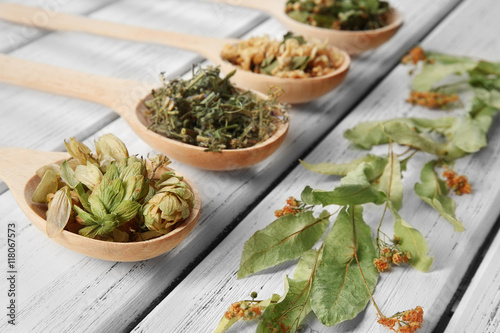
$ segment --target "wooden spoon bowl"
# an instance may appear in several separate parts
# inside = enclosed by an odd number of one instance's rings
[[[367,51],[377,47],[388,41],[398,30],[401,26],[403,22],[401,14],[392,7],[388,14],[388,24],[382,28],[362,31],[356,31],[338,30],[315,27],[295,20],[288,16],[285,11],[286,0],[240,0],[236,1],[222,0],[213,0],[211,1],[231,4],[261,10],[273,16],[283,24],[287,28],[296,33],[312,39],[325,40],[330,44],[335,46],[345,51],[350,55],[356,55]]]
[[[41,9],[32,7],[14,4],[0,4],[0,18],[9,21],[21,24],[26,24],[46,29],[65,31],[75,31],[128,40],[161,44],[197,52],[221,67],[222,72],[227,74],[238,68],[221,58],[221,52],[224,45],[237,43],[239,39],[205,37],[167,31],[144,28],[62,13],[43,10],[44,15],[50,15],[50,19],[42,25],[38,26],[35,21],[28,19],[40,13]],[[237,85],[266,94],[271,87],[280,86],[284,92],[281,100],[288,103],[303,103],[311,101],[329,92],[338,86],[344,79],[349,69],[350,59],[348,54],[330,45],[332,50],[343,54],[343,63],[333,72],[324,76],[309,78],[281,78],[242,70],[238,70],[231,80]]]
[[[110,242],[92,239],[65,230],[57,236],[52,239],[61,245],[76,252],[92,257],[104,260],[126,262],[146,260],[163,254],[171,250],[178,245],[191,233],[199,218],[201,207],[201,198],[200,194],[192,182],[185,178],[183,178],[195,196],[195,203],[190,215],[170,233],[147,241],[121,243],[117,242]],[[42,233],[46,234],[46,206],[34,203],[30,200],[34,191],[41,179],[35,175],[36,170],[46,164],[61,162],[70,157],[67,153],[41,152],[18,148],[5,148],[0,150],[0,178],[6,182],[20,207],[28,218]]]
[[[227,149],[220,152],[206,152],[204,148],[167,138],[148,129],[149,124],[144,114],[145,108],[143,100],[150,98],[151,87],[138,82],[86,74],[76,71],[0,55],[0,81],[29,88],[95,102],[109,107],[125,119],[136,134],[152,147],[164,153],[170,158],[199,168],[211,170],[229,170],[245,168],[262,161],[276,151],[283,142],[288,132],[289,122],[283,122],[274,135],[265,141],[251,147],[242,149]],[[256,94],[261,98],[266,98],[265,94]],[[141,99],[136,96],[147,96]]]

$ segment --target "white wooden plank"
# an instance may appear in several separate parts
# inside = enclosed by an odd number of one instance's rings
[[[406,8],[411,19],[400,34],[388,45],[358,59],[348,80],[342,88],[315,102],[304,105],[292,112],[293,119],[289,137],[282,148],[269,160],[253,168],[229,173],[216,173],[196,170],[175,162],[174,167],[194,180],[202,193],[204,201],[202,217],[199,224],[191,236],[170,254],[137,265],[105,263],[75,255],[58,262],[59,268],[54,275],[47,269],[35,273],[48,276],[66,285],[71,280],[71,287],[61,287],[64,292],[54,292],[52,283],[48,282],[42,287],[38,288],[27,285],[23,295],[23,301],[27,305],[19,324],[23,329],[37,331],[39,326],[45,330],[100,331],[119,331],[124,329],[155,299],[160,296],[195,258],[202,255],[204,251],[217,237],[231,223],[271,185],[292,162],[309,149],[310,145],[324,132],[378,80],[394,65],[401,54],[427,32],[419,28],[422,21],[429,29],[458,1],[448,1],[424,14],[425,3],[408,4]],[[34,274],[29,263],[36,260],[46,263],[54,261],[54,256],[39,256],[36,252],[40,245],[35,237],[30,238],[30,233],[36,234],[25,220],[27,236],[20,235],[20,244],[25,244],[27,253],[19,260],[26,262],[25,269],[28,276]],[[118,120],[104,127],[103,131],[116,133],[131,147],[129,151],[147,153],[150,149],[139,141],[122,120]],[[72,267],[81,265],[96,266],[96,274],[85,279],[74,281]],[[272,19],[257,30],[260,34],[264,31],[274,33],[283,32],[283,28]],[[19,221],[24,220],[18,210],[7,217]],[[8,193],[0,197],[0,202],[9,202]],[[58,134],[58,143],[66,137]],[[32,305],[44,304],[44,308]],[[42,281],[50,281],[46,276]],[[239,242],[246,239],[246,234]],[[52,244],[52,249],[59,246]]]
[[[465,294],[459,303],[446,329],[445,333],[472,332],[494,333],[500,331],[500,265],[498,259],[500,255],[500,234],[498,234],[489,249]]]
[[[500,179],[496,176],[500,163],[500,132],[490,133],[490,146],[476,155],[460,160],[456,165],[456,169],[467,173],[475,191],[472,196],[454,197],[457,203],[457,216],[463,220],[467,231],[463,233],[454,233],[452,227],[412,193],[413,184],[419,180],[419,169],[429,157],[421,156],[412,161],[404,175],[404,182],[407,188],[402,216],[420,230],[427,239],[435,259],[431,272],[426,274],[403,268],[382,276],[374,294],[379,305],[387,315],[419,305],[423,306],[426,312],[422,332],[430,332],[436,324],[454,293],[467,267],[499,213]],[[135,328],[133,332],[152,332],[160,330],[176,332],[196,332],[212,331],[231,302],[247,298],[251,291],[257,291],[260,298],[266,298],[275,292],[283,292],[283,275],[290,273],[294,268],[289,264],[237,281],[236,274],[244,241],[257,230],[262,228],[272,220],[274,210],[282,206],[285,198],[291,195],[298,196],[305,185],[326,189],[337,183],[337,178],[312,174],[298,166],[245,218],[221,244],[201,263]],[[347,150],[348,143],[342,136],[343,132],[361,121],[408,116],[443,116],[438,113],[409,106],[403,102],[409,92],[408,68],[399,67],[334,130],[306,159],[311,162],[334,161],[340,162],[349,161],[363,153],[355,150]],[[500,51],[494,32],[499,29],[495,14],[500,8],[500,4],[490,0],[487,13],[473,1],[467,1],[442,23],[423,44],[426,48],[493,59]],[[385,330],[376,323],[376,313],[370,304],[367,310],[356,319],[331,328],[323,327],[317,320],[309,319],[304,331],[325,332],[380,332]],[[371,207],[365,211],[365,218],[372,226],[377,224],[382,212],[380,208]],[[234,332],[255,332],[255,325],[239,325]],[[483,24],[475,24],[474,17],[481,17]],[[493,128],[499,128],[500,119],[496,119]],[[377,153],[385,153],[387,148],[380,148]],[[391,229],[391,223],[386,222],[387,228]]]
[[[13,51],[11,55],[26,59],[96,74],[137,80],[139,82],[158,82],[159,73],[164,72],[169,77],[174,78],[189,70],[193,62],[201,61],[201,57],[193,53],[163,46],[130,42],[76,33],[52,33],[35,42]],[[2,117],[0,124],[0,146],[16,146],[44,150],[63,150],[62,140],[71,136],[82,139],[102,128],[118,116],[108,109],[96,104],[29,90],[0,83],[0,99],[4,102],[0,110]],[[222,37],[237,36],[262,20],[262,14],[244,9],[228,10],[215,4],[195,1],[158,1],[146,0],[139,3],[132,1],[123,1],[93,13],[92,17],[145,26],[153,28]],[[0,193],[5,190],[4,184],[0,184]]]
[[[0,2],[19,3],[24,5],[37,6],[49,10],[61,11],[76,14],[87,14],[118,0],[97,0],[85,1],[63,0],[51,0],[47,1],[31,0],[1,0]],[[3,31],[0,35],[0,52],[7,53],[40,37],[47,34],[49,32],[34,28],[12,24],[4,21],[0,20],[0,31]],[[25,19],[33,22],[42,23],[51,17],[46,13]]]

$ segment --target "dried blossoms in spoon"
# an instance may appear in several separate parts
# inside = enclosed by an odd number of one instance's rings
[[[87,146],[73,138],[65,145],[72,158],[65,161],[60,165],[52,164],[43,167],[36,172],[42,178],[32,197],[34,203],[48,204],[47,217],[47,233],[49,237],[56,237],[63,229],[91,238],[107,241],[123,242],[148,240],[168,233],[174,229],[177,224],[189,216],[194,205],[194,195],[181,176],[176,175],[174,171],[158,172],[171,163],[165,155],[158,155],[148,161],[135,156],[129,156],[127,148],[118,138],[111,134],[105,134],[95,142],[96,152],[95,156]]]

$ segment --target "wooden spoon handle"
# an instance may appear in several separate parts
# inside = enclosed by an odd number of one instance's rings
[[[12,191],[18,190],[22,192],[27,181],[35,175],[36,170],[45,165],[69,158],[68,153],[56,152],[42,152],[30,150],[22,148],[0,148],[0,178],[7,183],[7,184]]]
[[[209,0],[213,2],[228,4],[229,5],[240,6],[254,9],[261,10],[270,14],[275,15],[281,14],[285,9],[284,0]]]
[[[0,54],[0,82],[3,82],[37,90],[85,100],[98,103],[109,107],[121,114],[119,106],[123,104],[123,99],[126,95],[131,93],[132,89],[141,85],[139,82],[99,76],[30,61],[20,59]]]
[[[222,45],[233,41],[217,38],[195,36],[187,34],[157,30],[116,23],[58,12],[51,11],[38,8],[14,4],[9,4],[5,3],[0,5],[0,18],[8,21],[50,30],[71,31],[76,31],[120,39],[161,44],[171,46],[196,52],[215,62],[220,62],[219,56]],[[34,19],[42,15],[44,19]]]

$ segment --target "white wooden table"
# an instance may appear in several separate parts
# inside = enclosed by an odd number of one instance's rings
[[[293,265],[286,265],[240,280],[236,276],[243,244],[252,234],[272,221],[274,213],[289,195],[298,196],[305,185],[327,189],[338,182],[337,178],[312,174],[297,163],[299,158],[312,162],[334,161],[345,162],[359,155],[341,135],[360,121],[409,116],[427,116],[433,113],[412,107],[404,102],[409,90],[408,68],[398,64],[399,60],[412,46],[421,43],[425,48],[500,61],[499,21],[500,3],[496,0],[426,0],[416,1],[392,0],[392,4],[404,14],[405,25],[390,42],[353,60],[347,80],[335,91],[313,102],[294,107],[291,111],[291,128],[284,145],[269,159],[249,169],[231,172],[207,172],[174,162],[173,166],[195,182],[202,195],[203,205],[200,221],[191,235],[170,253],[148,261],[135,263],[106,262],[74,253],[54,243],[38,231],[24,216],[6,187],[0,184],[0,244],[4,274],[0,280],[1,308],[0,332],[212,332],[231,302],[246,298],[254,289],[263,298],[283,291],[283,275],[293,271]],[[497,219],[500,212],[500,135],[498,118],[489,134],[490,146],[477,154],[459,161],[456,168],[466,170],[474,189],[474,195],[457,198],[457,214],[463,221],[467,230],[460,234],[409,191],[405,194],[404,213],[426,238],[435,261],[429,274],[406,268],[381,276],[374,296],[387,314],[421,305],[426,311],[422,332],[500,332],[500,242]],[[49,32],[0,22],[0,52],[13,56],[97,74],[152,82],[161,71],[171,78],[188,73],[193,63],[204,61],[197,54],[167,47],[122,41],[76,33]],[[123,120],[106,108],[90,103],[0,84],[0,146],[15,146],[48,151],[63,151],[63,140],[73,136],[91,145],[98,136],[110,132],[119,136],[132,152],[146,155],[153,151],[135,135]],[[203,35],[241,37],[266,34],[278,37],[286,31],[277,21],[257,11],[194,0],[132,0],[80,1],[68,0],[18,1],[24,3],[119,22]],[[15,326],[8,325],[7,232],[8,223],[14,223],[17,234],[17,317]],[[324,327],[316,320],[308,320],[305,332],[389,332],[376,323],[376,314],[370,306],[355,319],[331,328]],[[410,189],[418,179],[418,167],[405,174],[404,184]],[[238,326],[233,332],[254,332],[255,324]],[[424,163],[417,159],[415,165]]]

